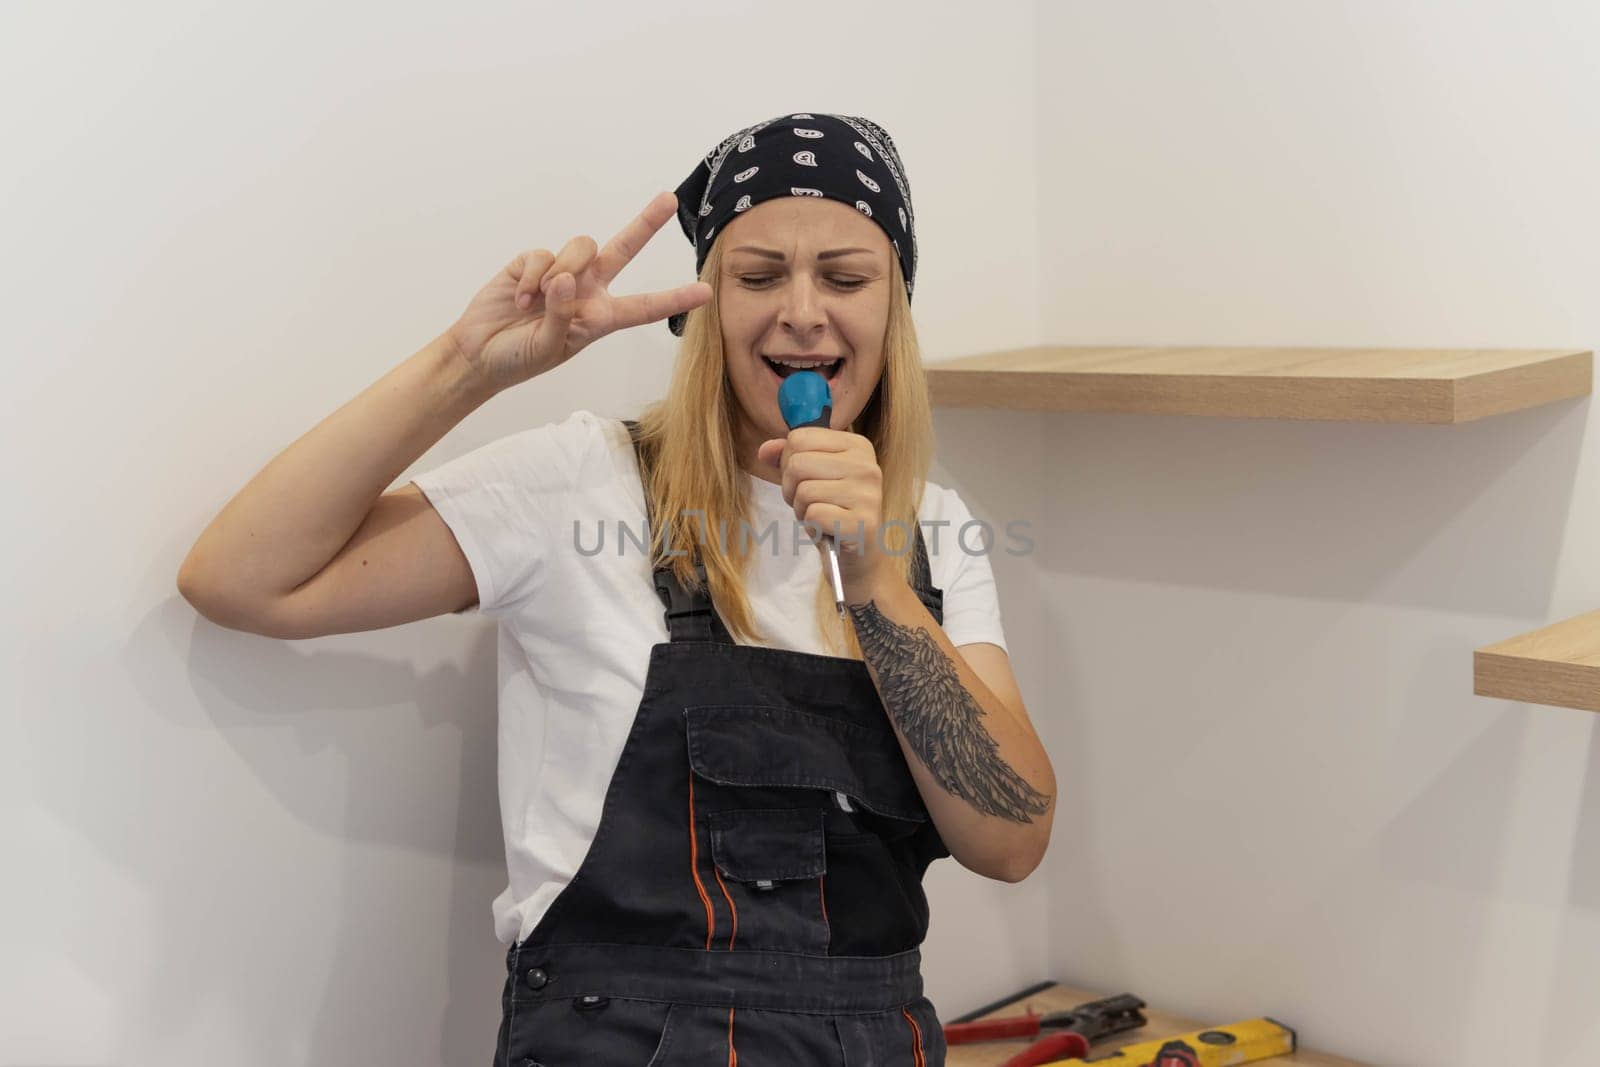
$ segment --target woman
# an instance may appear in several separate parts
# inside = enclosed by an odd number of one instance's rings
[[[737,131],[712,149],[671,197],[663,192],[602,250],[588,237],[518,256],[481,291],[450,330],[285,451],[229,503],[189,554],[179,588],[220,624],[290,638],[374,628],[476,606],[501,623],[500,794],[510,879],[493,910],[508,965],[496,1065],[737,1063],[944,1063],[944,1040],[918,966],[929,915],[920,882],[929,862],[946,854],[985,876],[1016,882],[1036,868],[1049,839],[1055,781],[1010,672],[987,560],[961,528],[971,517],[955,492],[924,481],[932,438],[926,387],[909,311],[917,255],[908,183],[888,134],[864,118],[797,112]],[[514,434],[381,493],[399,473],[486,398],[555,367],[606,333],[665,318],[683,341],[667,397],[627,423],[579,410],[562,422]],[[606,287],[673,212],[696,250],[700,283],[642,296],[613,298]],[[831,422],[789,430],[776,403],[781,377],[811,364],[829,380]],[[840,619],[818,547],[795,530],[833,535],[847,611]]]

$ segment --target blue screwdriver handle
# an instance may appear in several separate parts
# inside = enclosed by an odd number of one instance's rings
[[[802,370],[790,374],[780,385],[778,397],[780,409],[787,425],[791,430],[803,426],[831,426],[831,396],[827,381],[823,376],[813,371]],[[842,618],[846,613],[845,602],[835,543],[831,537],[824,534],[821,538],[838,612]]]
[[[813,371],[796,371],[784,379],[779,389],[779,405],[786,424],[791,429],[806,426],[829,426],[831,417],[831,396],[827,381],[823,376]]]

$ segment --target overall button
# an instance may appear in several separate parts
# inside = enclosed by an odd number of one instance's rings
[[[526,984],[533,990],[538,991],[543,989],[547,984],[549,979],[545,971],[539,968],[531,968],[526,975]]]

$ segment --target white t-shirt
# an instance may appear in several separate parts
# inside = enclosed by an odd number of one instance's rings
[[[506,436],[412,478],[451,530],[473,571],[479,597],[477,611],[498,621],[498,783],[509,884],[493,905],[496,936],[507,944],[526,937],[584,860],[599,821],[604,796],[641,699],[651,646],[669,639],[646,552],[644,496],[631,440],[622,421],[578,409],[564,420]],[[756,542],[745,583],[753,615],[773,646],[827,655],[812,605],[823,557],[803,536],[794,551],[794,513],[777,484],[749,476],[753,532],[775,523],[780,536]],[[1006,646],[986,545],[993,551],[999,540],[976,526],[957,536],[972,516],[956,492],[929,481],[919,510],[933,584],[943,590],[943,628],[954,646],[983,641]]]

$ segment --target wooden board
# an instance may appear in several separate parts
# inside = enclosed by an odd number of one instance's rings
[[[1211,1026],[1243,1021],[1261,1014],[1242,1015],[1237,1018],[1211,1020],[1201,1023],[1146,1008],[1147,1026],[1095,1043],[1091,1055],[1100,1055],[1128,1045],[1178,1035]],[[1030,1008],[1037,1013],[1066,1010],[1109,995],[1063,985],[1056,985],[981,1017],[986,1018],[1025,1014]],[[997,1067],[1029,1044],[1029,1040],[951,1046],[948,1053],[947,1067]],[[1311,1065],[1315,1067],[1369,1067],[1357,1061],[1301,1049],[1294,1054],[1257,1061],[1260,1065]],[[1283,1025],[1294,1027],[1293,1019],[1278,1019]]]
[[[1600,712],[1600,609],[1480,648],[1474,652],[1474,694]]]
[[[1041,346],[971,356],[926,364],[932,399],[935,406],[1405,423],[1461,423],[1592,393],[1592,352],[1573,349],[1378,349],[1287,347],[1089,347]]]

